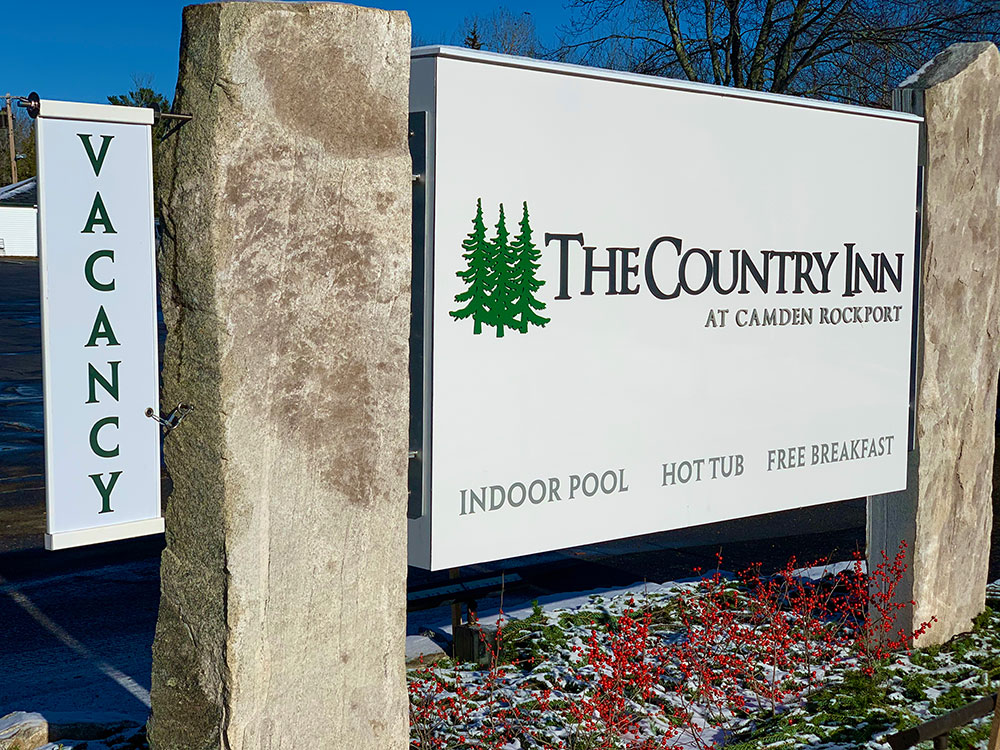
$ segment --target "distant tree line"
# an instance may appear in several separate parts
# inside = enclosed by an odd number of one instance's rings
[[[465,19],[463,44],[469,48],[529,57],[547,57],[548,53],[540,42],[531,13],[526,11],[517,13],[505,7],[500,7],[488,16],[473,16]]]

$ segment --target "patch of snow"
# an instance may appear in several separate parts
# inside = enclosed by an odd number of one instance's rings
[[[841,561],[843,562],[830,563],[825,565],[793,570],[792,574],[797,577],[806,580],[817,581],[827,576],[831,576],[846,572],[854,572],[856,563],[854,561]],[[863,560],[859,564],[860,571],[867,574],[867,562]]]
[[[406,649],[405,654],[407,664],[422,658],[427,662],[436,660],[447,655],[443,647],[426,635],[408,635],[406,638]]]
[[[620,599],[629,596],[655,596],[673,595],[678,587],[701,579],[692,578],[666,582],[662,584],[639,582],[624,587],[591,589],[584,591],[561,593],[537,598],[520,595],[494,596],[478,600],[478,619],[480,623],[490,625],[497,624],[502,606],[504,620],[523,619],[533,614],[533,602],[537,601],[543,612],[548,613],[576,609],[595,602]],[[407,634],[415,634],[427,630],[452,637],[450,605],[443,605],[438,608],[409,613],[407,625]]]

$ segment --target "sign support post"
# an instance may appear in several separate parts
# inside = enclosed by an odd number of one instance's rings
[[[1000,181],[1000,159],[994,146],[1000,136],[1000,51],[990,42],[950,46],[902,84],[893,99],[896,107],[925,116],[921,153],[925,169],[921,228],[922,278],[916,341],[915,448],[909,455],[906,490],[868,498],[868,565],[877,566],[884,550],[891,558],[904,540],[909,547],[907,571],[897,590],[898,601],[917,603],[901,611],[899,626],[908,631],[935,616],[938,620],[920,641],[921,646],[942,643],[972,627],[972,619],[984,609],[993,521],[992,503],[1000,329],[1000,271],[997,185]]]
[[[194,116],[158,153],[160,214],[165,228],[160,260],[163,312],[168,332],[163,369],[163,405],[189,403],[197,407],[165,444],[165,462],[174,484],[166,509],[166,544],[161,567],[161,597],[153,654],[149,740],[155,750],[210,747],[402,750],[408,743],[404,653],[406,556],[407,400],[412,173],[407,144],[407,83],[411,29],[406,14],[332,3],[215,3],[185,7],[176,108]]]

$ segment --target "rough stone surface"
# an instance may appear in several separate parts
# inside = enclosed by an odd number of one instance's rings
[[[944,51],[906,84],[922,94],[926,125],[926,158],[921,307],[922,329],[918,337],[917,450],[911,457],[907,491],[870,500],[869,551],[887,549],[892,554],[901,538],[912,544],[912,573],[904,582],[903,598],[916,600],[911,622],[918,624],[936,616],[937,622],[919,644],[939,643],[971,628],[971,620],[984,609],[992,522],[991,496],[998,369],[1000,365],[998,330],[1000,271],[1000,54],[992,43],[956,45]]]
[[[87,720],[76,713],[72,715],[15,711],[0,718],[0,750],[44,750],[48,748],[63,747],[69,748],[78,743],[80,747],[86,747],[90,741],[103,739],[105,748],[114,744],[135,747],[144,742],[144,732],[136,722],[108,716],[94,716],[94,721]]]
[[[48,723],[41,714],[18,711],[7,714],[0,718],[0,750],[34,750],[40,748],[48,742]]]
[[[168,141],[159,166],[163,246],[160,262],[163,308],[168,330],[163,376],[163,406],[191,403],[196,409],[165,441],[165,461],[175,484],[166,509],[167,545],[162,558],[161,604],[154,645],[150,742],[154,749],[404,748],[407,743],[407,700],[404,674],[408,328],[410,261],[410,162],[407,143],[410,24],[405,14],[329,3],[251,3],[198,4],[185,9],[176,108],[195,117]]]

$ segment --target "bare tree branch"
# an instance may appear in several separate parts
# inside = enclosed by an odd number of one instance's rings
[[[736,87],[744,87],[744,81],[742,43],[740,25],[740,14],[739,10],[740,0],[724,0],[729,15],[730,25],[730,31],[727,39],[731,72],[732,72],[733,82]]]
[[[666,16],[675,54],[680,65],[688,79],[694,81],[699,80],[686,52],[676,9],[676,0],[661,0],[661,5]]]
[[[765,62],[767,58],[767,49],[773,27],[773,15],[777,0],[767,0],[763,13],[760,28],[757,35],[757,40],[752,58],[748,80],[748,88],[759,90],[764,86],[764,78]]]
[[[717,45],[715,42],[714,27],[714,8],[712,4],[712,0],[704,0],[705,10],[705,17],[706,39],[708,42],[711,62],[713,71],[714,83],[721,85],[726,82],[726,76],[724,75]]]
[[[995,0],[573,0],[574,18],[561,47],[552,54],[568,60],[578,60],[659,75],[677,75],[692,80],[885,106],[893,85],[947,45],[957,42],[1000,38],[1000,3]]]

